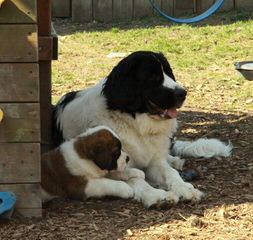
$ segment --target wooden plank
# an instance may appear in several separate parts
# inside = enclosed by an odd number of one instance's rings
[[[37,0],[38,10],[38,35],[41,36],[50,36],[51,34],[51,0]]]
[[[116,0],[118,1],[113,1],[113,19],[126,19],[131,20],[133,16],[133,1],[131,0]]]
[[[70,17],[71,15],[71,10],[70,12],[71,7],[71,3],[70,0],[52,0],[52,16],[55,17]]]
[[[194,13],[195,9],[194,2],[194,0],[174,0],[174,15],[177,16],[185,15],[187,12],[187,14],[190,13]]]
[[[37,208],[41,208],[41,188],[39,183],[35,183],[31,184],[0,184],[0,191],[11,191],[15,193],[17,197],[17,201],[15,207],[15,208],[19,209],[20,208],[30,209]]]
[[[0,152],[1,156],[0,163],[0,183],[25,183],[40,182],[40,143],[0,143]]]
[[[86,1],[80,0],[76,0],[72,1],[72,21],[77,22],[89,22],[93,20],[93,13],[92,4],[92,0],[84,0]]]
[[[31,218],[32,217],[42,217],[42,209],[40,208],[30,208],[32,209],[26,208],[23,208],[15,210],[20,214],[25,217]]]
[[[7,0],[9,1],[5,1],[0,9],[0,23],[36,23],[37,19],[37,7],[36,0]]]
[[[244,1],[240,0],[235,0],[235,8],[238,9],[242,9],[253,10],[253,1],[251,0],[242,0]]]
[[[133,13],[133,17],[136,18],[148,16],[152,16],[153,12],[153,8],[149,1],[145,0],[134,0]]]
[[[33,25],[15,24],[9,25],[0,25],[0,31],[1,35],[0,40],[0,62],[38,62],[38,46],[37,41],[38,43],[37,32],[37,26],[32,24]]]
[[[35,64],[21,64],[15,63],[17,64],[0,64],[0,87],[0,102],[39,102],[39,73],[38,64],[34,63]]]
[[[94,20],[101,22],[108,22],[112,21],[113,17],[112,16],[112,0],[93,0],[93,10]]]
[[[38,103],[0,103],[0,107],[3,111],[4,117],[0,125],[0,142],[40,142],[40,112]]]
[[[203,12],[209,9],[213,4],[215,0],[202,0],[201,5],[201,12]]]
[[[218,10],[219,11],[228,11],[234,9],[234,0],[226,0],[223,4]]]
[[[194,7],[194,1],[192,0],[176,0],[175,8],[176,7],[178,9],[193,9]]]
[[[169,15],[174,16],[174,0],[162,0],[162,11],[167,14]]]

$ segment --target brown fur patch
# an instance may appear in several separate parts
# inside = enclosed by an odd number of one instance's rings
[[[82,176],[72,176],[66,167],[64,158],[61,153],[59,148],[55,149],[42,155],[41,166],[41,184],[42,188],[52,195],[73,198],[71,199],[84,200],[85,198],[84,192],[87,182],[87,180]]]
[[[117,158],[118,160],[117,152],[121,152],[121,144],[118,138],[117,138],[109,131],[104,129],[87,136],[78,137],[76,141],[74,143],[74,147],[80,158],[90,160],[95,162],[97,166],[98,166],[102,169],[112,170],[117,168]]]

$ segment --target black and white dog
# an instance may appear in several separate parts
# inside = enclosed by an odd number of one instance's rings
[[[83,132],[88,128],[103,125],[107,126],[117,133],[122,143],[122,149],[130,155],[129,167],[139,168],[145,172],[147,182],[142,179],[137,178],[127,182],[133,188],[136,199],[143,202],[145,206],[151,206],[165,200],[171,203],[177,203],[180,199],[194,201],[196,202],[202,199],[203,193],[194,187],[189,183],[184,182],[177,171],[172,167],[181,168],[184,161],[176,157],[172,157],[169,153],[170,141],[177,128],[177,111],[182,106],[187,94],[186,90],[177,83],[169,63],[163,54],[147,51],[139,51],[131,54],[119,62],[114,68],[107,78],[104,79],[95,86],[81,91],[69,93],[62,97],[55,107],[54,116],[55,131],[56,141],[60,142],[74,137]],[[201,155],[209,154],[209,151],[213,151],[212,155],[221,155],[225,156],[229,155],[232,147],[224,144],[216,140],[211,140],[208,145],[202,142],[198,144],[194,143],[176,142],[174,152],[198,156],[199,150]],[[211,149],[205,149],[206,145],[210,147],[211,143]]]

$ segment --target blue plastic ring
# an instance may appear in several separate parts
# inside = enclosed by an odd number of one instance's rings
[[[156,11],[164,17],[166,17],[165,18],[178,23],[192,23],[201,21],[208,17],[218,10],[221,7],[225,0],[218,0],[206,11],[200,15],[197,16],[192,18],[184,19],[175,18],[170,16],[166,14],[162,11],[159,8],[154,2],[153,0],[149,0]]]

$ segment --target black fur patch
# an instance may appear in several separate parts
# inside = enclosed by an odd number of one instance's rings
[[[74,92],[70,92],[63,96],[62,100],[61,100],[56,104],[58,105],[53,106],[52,119],[53,125],[52,123],[53,142],[55,147],[59,146],[64,140],[62,130],[58,124],[57,125],[58,112],[59,112],[63,111],[67,104],[74,100],[78,91],[72,91]]]
[[[69,102],[71,102],[76,96],[76,94],[80,91],[72,91],[74,92],[70,92],[64,95],[64,99],[62,100],[58,103],[57,102],[58,107],[60,105],[63,111],[65,107]]]
[[[164,77],[163,72],[173,80],[175,81],[175,77],[170,66],[168,61],[162,53],[158,53],[147,51],[139,51],[131,54],[119,62],[108,76],[103,88],[102,92],[106,98],[108,109],[115,110],[128,113],[134,117],[136,113],[145,113],[154,114],[150,101],[156,104],[159,108],[164,109],[174,108],[178,105],[178,101],[173,89],[168,88],[163,86]]]

